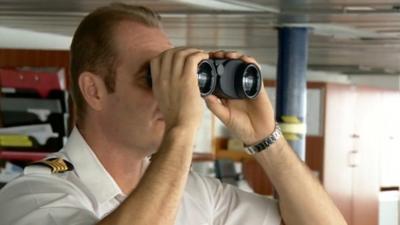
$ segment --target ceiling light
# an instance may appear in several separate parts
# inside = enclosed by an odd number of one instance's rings
[[[345,6],[344,9],[346,11],[375,11],[376,9],[372,7],[368,6]]]
[[[385,68],[384,71],[385,72],[389,74],[394,74],[397,72],[395,70],[387,68]]]
[[[256,12],[264,12],[262,11],[273,13],[277,13],[280,11],[274,7],[270,7],[259,4],[248,3],[243,1],[233,0],[226,1],[216,0],[175,0],[178,2],[184,3],[195,6],[214,9],[214,10],[231,11],[235,11]]]

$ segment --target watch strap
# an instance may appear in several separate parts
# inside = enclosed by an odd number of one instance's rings
[[[282,134],[281,130],[278,123],[276,123],[274,131],[267,137],[258,143],[254,145],[246,146],[245,148],[246,152],[252,155],[268,149],[269,147],[275,143],[281,138]]]

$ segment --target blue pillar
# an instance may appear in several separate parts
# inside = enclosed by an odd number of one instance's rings
[[[306,76],[308,57],[308,29],[299,27],[283,27],[278,28],[279,50],[277,70],[276,108],[276,119],[281,125],[282,130],[289,143],[300,158],[304,161],[305,159],[305,138],[306,108]]]

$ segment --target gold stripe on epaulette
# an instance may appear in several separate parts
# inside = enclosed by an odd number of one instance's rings
[[[32,163],[32,165],[41,165],[46,166],[51,169],[51,172],[54,173],[62,173],[68,171],[70,171],[74,169],[72,164],[65,160],[61,158],[52,158],[48,159]]]

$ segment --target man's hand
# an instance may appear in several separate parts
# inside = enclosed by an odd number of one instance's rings
[[[167,50],[157,57],[151,60],[151,71],[153,83],[153,92],[158,102],[160,110],[163,114],[166,124],[166,130],[178,126],[189,126],[195,128],[197,128],[201,120],[203,111],[201,101],[201,97],[197,79],[197,71],[198,65],[201,60],[208,59],[209,55],[202,50],[190,48],[184,48],[180,47]]]
[[[197,66],[200,61],[209,57],[207,53],[197,49],[187,48],[174,48],[166,51],[151,61],[151,69],[154,95],[158,102],[160,110],[163,114],[166,125],[165,133],[161,144],[157,152],[152,155],[152,162],[146,171],[137,187],[132,191],[124,202],[114,211],[97,224],[100,225],[129,225],[133,224],[144,225],[150,224],[155,225],[171,225],[176,223],[176,217],[180,204],[189,172],[192,158],[192,150],[197,128],[200,122],[202,115],[201,97],[197,80]],[[156,217],[153,212],[157,212]]]
[[[306,225],[310,224],[345,225],[346,222],[332,201],[319,183],[313,176],[305,164],[300,161],[284,138],[281,138],[266,151],[255,154],[254,156],[270,179],[279,195],[279,204],[282,217],[286,224]],[[235,135],[236,135],[247,145],[255,144],[272,133],[275,126],[274,114],[273,109],[266,92],[263,88],[255,99],[249,100],[229,100],[219,99],[213,96],[207,98],[207,104],[211,111],[215,113]],[[249,63],[256,63],[254,59],[235,52],[226,53],[222,51],[209,54],[211,58],[221,58],[240,59]]]
[[[206,102],[208,107],[228,128],[235,135],[239,138],[247,145],[255,144],[272,133],[275,127],[275,122],[273,109],[267,94],[262,84],[261,91],[255,99],[241,100],[237,100],[219,99],[215,96],[206,96]],[[252,63],[258,65],[254,58],[235,52],[230,52],[218,51],[210,53],[210,58],[218,58],[239,59],[245,61],[243,62]]]

